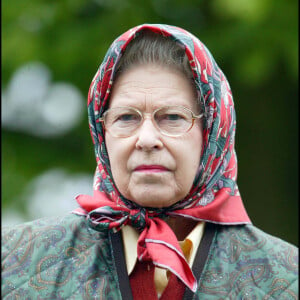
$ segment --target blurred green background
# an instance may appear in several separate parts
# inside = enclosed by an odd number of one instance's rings
[[[36,0],[24,1],[2,1],[2,207],[2,222],[6,224],[26,221],[41,216],[62,213],[74,205],[74,194],[91,191],[95,162],[93,148],[89,132],[85,105],[89,85],[111,42],[119,35],[131,27],[144,23],[165,23],[180,26],[190,31],[206,44],[230,82],[235,102],[237,118],[236,150],[238,158],[238,185],[248,213],[254,224],[266,232],[298,245],[298,2],[294,0],[212,0],[208,1],[194,0],[143,0],[71,0],[49,1]]]

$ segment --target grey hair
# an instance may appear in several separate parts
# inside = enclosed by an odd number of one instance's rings
[[[114,78],[115,81],[120,74],[134,66],[149,64],[156,64],[161,66],[165,66],[180,72],[190,81],[195,94],[197,95],[194,79],[190,64],[183,45],[181,45],[170,38],[149,30],[143,30],[128,44],[116,67]]]

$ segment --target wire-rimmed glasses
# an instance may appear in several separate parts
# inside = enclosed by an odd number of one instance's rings
[[[196,115],[189,109],[183,106],[165,106],[155,110],[151,113],[143,113],[135,107],[117,107],[109,109],[103,113],[103,115],[99,120],[104,123],[105,129],[113,136],[123,138],[131,136],[138,130],[147,115],[151,117],[153,123],[158,130],[164,135],[174,137],[180,136],[189,131],[193,126],[196,119],[200,119],[204,114]]]

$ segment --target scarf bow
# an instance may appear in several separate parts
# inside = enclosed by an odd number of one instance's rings
[[[139,261],[151,261],[155,266],[167,269],[176,275],[186,285],[194,292],[197,290],[197,282],[184,256],[174,233],[167,223],[161,219],[162,213],[156,212],[150,212],[143,208],[139,209],[130,209],[124,206],[119,205],[109,199],[105,193],[95,190],[94,196],[84,195],[77,196],[76,199],[80,207],[73,212],[77,214],[85,215],[88,220],[90,226],[97,230],[112,230],[116,232],[120,230],[122,226],[129,224],[140,231],[137,248],[137,253]]]

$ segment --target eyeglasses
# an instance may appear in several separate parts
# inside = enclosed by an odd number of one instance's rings
[[[153,111],[150,115],[153,123],[158,130],[163,134],[167,136],[176,137],[180,136],[189,131],[193,126],[195,122],[195,119],[200,119],[204,114],[196,115],[188,108],[181,106],[164,106]],[[143,113],[137,109],[132,107],[115,107],[117,108],[112,108],[105,111],[100,121],[104,123],[105,129],[113,136],[123,138],[133,135],[141,125],[146,117],[146,113]]]

